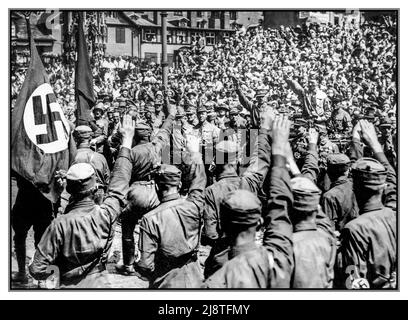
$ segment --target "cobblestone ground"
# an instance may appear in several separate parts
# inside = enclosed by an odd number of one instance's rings
[[[121,229],[119,223],[115,227],[115,234],[112,247],[108,261],[108,270],[112,275],[112,288],[148,288],[148,282],[142,280],[136,277],[122,276],[116,272],[115,265],[122,263],[121,246]],[[34,253],[34,245],[33,230],[30,229],[27,240],[27,254],[26,263],[28,264],[32,258]],[[37,288],[37,282],[29,276],[29,282],[26,286],[18,283],[11,283],[11,289],[32,289]],[[200,246],[199,255],[199,260],[202,267],[205,260],[209,253],[210,247]],[[12,247],[11,264],[11,270],[12,274],[16,273],[18,269],[14,249]],[[14,179],[12,182],[12,206],[14,203],[17,192],[17,187]],[[135,240],[137,244],[138,230],[136,227],[135,234]]]

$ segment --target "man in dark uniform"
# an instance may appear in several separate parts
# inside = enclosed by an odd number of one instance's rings
[[[125,201],[131,175],[132,165],[130,159],[130,153],[134,132],[134,128],[131,117],[125,116],[123,122],[124,135],[121,149],[113,171],[105,200],[100,206],[95,204],[93,197],[96,190],[96,175],[92,165],[85,163],[79,163],[71,166],[66,175],[67,183],[67,191],[72,195],[72,202],[67,206],[65,214],[56,218],[46,230],[40,242],[34,255],[33,261],[29,267],[30,274],[37,280],[46,280],[50,275],[50,266],[55,265],[59,269],[62,286],[77,288],[86,288],[107,287],[106,281],[108,280],[106,268],[108,254],[112,244],[114,233],[113,226]]]
[[[352,182],[349,178],[350,165],[351,163],[349,157],[344,154],[336,153],[327,155],[327,172],[331,182],[331,189],[322,195],[321,204],[323,211],[333,223],[336,230],[340,232],[347,223],[358,216],[358,207],[355,196]]]
[[[18,176],[16,178],[18,190],[16,200],[11,212],[11,223],[14,233],[14,238],[13,236],[16,259],[18,267],[18,271],[12,280],[24,284],[28,283],[28,279],[26,271],[26,241],[28,232],[31,227],[33,227],[34,233],[34,244],[36,248],[43,234],[54,218],[52,202],[47,199],[36,187],[22,177]]]
[[[80,163],[89,163],[94,169],[96,174],[97,190],[94,198],[96,204],[101,204],[103,200],[104,195],[109,183],[110,173],[109,167],[107,162],[104,156],[99,153],[92,150],[90,146],[91,144],[92,129],[87,126],[79,126],[75,128],[73,135],[75,140],[77,144],[77,153],[74,160],[73,164]]]
[[[108,120],[104,118],[103,117],[104,110],[103,105],[99,104],[98,104],[93,108],[93,112],[96,125],[98,128],[94,135],[94,140],[93,138],[90,142],[92,146],[95,146],[97,152],[101,153],[102,155],[104,145],[107,140],[108,136],[108,132],[109,124]]]
[[[179,191],[181,187],[181,171],[173,165],[162,165],[156,179],[158,186],[161,204],[155,209],[144,216],[140,223],[140,238],[139,243],[140,259],[137,263],[136,270],[143,276],[149,279],[151,288],[196,288],[200,286],[202,277],[197,257],[201,224],[202,209],[204,202],[203,194],[206,182],[204,167],[199,150],[199,142],[197,137],[189,137],[187,144],[187,149],[191,156],[189,160],[192,180],[191,181],[187,198],[180,197]]]
[[[262,224],[261,215],[261,203],[254,193],[246,190],[236,190],[226,195],[222,202],[221,209],[226,232],[230,243],[229,260],[218,270],[206,280],[204,287],[209,288],[289,288],[293,266],[292,226],[288,213],[291,209],[293,200],[288,173],[286,167],[285,146],[288,142],[290,124],[289,121],[279,116],[274,122],[272,129],[272,158],[269,173],[268,211],[265,217],[265,229],[262,247],[258,247],[255,242],[256,229]]]
[[[342,96],[338,95],[334,97],[333,102],[333,109],[330,120],[331,122],[333,132],[337,134],[342,134],[346,135],[350,133],[352,129],[352,125],[351,122],[352,120],[348,112],[343,109],[343,105],[344,99]]]
[[[166,119],[155,137],[151,138],[152,129],[148,125],[141,123],[137,124],[135,130],[135,139],[136,145],[131,149],[132,175],[130,183],[129,194],[134,194],[133,188],[138,185],[141,185],[148,190],[152,198],[151,202],[153,206],[157,206],[159,202],[156,191],[156,185],[154,179],[154,173],[162,162],[169,163],[170,160],[169,155],[170,150],[169,145],[172,123],[175,117],[176,111],[176,107],[171,107],[169,111],[169,115]],[[135,245],[133,233],[138,219],[134,217],[138,207],[136,202],[130,206],[131,210],[125,210],[122,217],[122,243],[123,265],[117,266],[117,271],[125,275],[134,275],[134,269],[133,264],[135,260],[134,251],[135,253]]]
[[[352,169],[353,182],[356,198],[360,211],[360,216],[346,224],[342,232],[342,244],[341,249],[343,276],[347,277],[344,285],[349,288],[354,286],[354,282],[358,282],[360,278],[366,279],[371,289],[396,288],[397,258],[396,189],[396,176],[395,171],[386,159],[376,133],[374,126],[366,120],[360,120],[353,132],[353,157],[358,159]],[[359,158],[362,153],[360,142],[360,135],[373,152],[374,158]],[[351,267],[355,273],[349,272]]]
[[[263,125],[258,137],[257,146],[251,158],[249,167],[241,178],[238,174],[237,168],[238,147],[236,143],[228,140],[219,142],[216,147],[215,167],[214,171],[216,182],[206,188],[205,193],[206,204],[204,208],[204,215],[203,244],[209,244],[212,248],[210,254],[205,263],[205,269],[204,273],[206,278],[220,268],[228,259],[227,255],[229,246],[226,236],[221,224],[221,212],[220,208],[222,200],[228,192],[239,189],[248,190],[256,194],[260,192],[268,170],[270,165],[271,147],[271,137],[269,132],[273,118],[271,114]]]

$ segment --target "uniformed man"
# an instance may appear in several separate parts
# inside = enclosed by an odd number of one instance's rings
[[[214,174],[216,182],[206,188],[205,193],[206,204],[204,208],[204,225],[202,242],[212,247],[210,254],[205,263],[205,267],[204,274],[206,278],[220,268],[228,259],[227,253],[228,253],[229,244],[226,240],[225,230],[222,229],[220,211],[221,201],[228,192],[239,189],[248,190],[256,194],[260,192],[270,164],[270,157],[271,137],[269,132],[271,124],[272,117],[269,117],[268,122],[265,122],[258,136],[257,147],[254,151],[250,161],[250,165],[242,177],[238,176],[238,160],[239,150],[237,144],[230,140],[221,141],[216,145],[215,166]]]
[[[37,280],[46,280],[50,275],[50,266],[55,265],[59,270],[61,278],[60,282],[63,287],[86,288],[107,287],[108,278],[106,272],[107,257],[112,244],[114,233],[113,226],[125,201],[131,175],[132,166],[130,158],[131,147],[134,133],[134,127],[130,116],[125,116],[123,122],[123,139],[122,146],[113,171],[105,200],[100,206],[95,204],[93,197],[96,191],[96,172],[89,163],[79,163],[71,166],[66,175],[67,182],[66,189],[71,195],[72,201],[66,209],[65,213],[54,220],[45,232],[35,252],[32,262],[29,267],[30,274]]]
[[[199,123],[199,121],[198,121],[195,107],[191,106],[187,108],[186,113],[188,121],[189,124],[194,127],[198,125]]]
[[[200,137],[200,142],[204,164],[205,164],[208,185],[212,183],[212,176],[209,170],[214,156],[214,148],[216,144],[219,140],[220,133],[220,129],[207,121],[207,112],[206,107],[202,106],[197,109],[198,121],[199,122],[193,129],[193,135]]]
[[[204,167],[199,150],[199,141],[197,137],[190,136],[186,147],[191,155],[190,164],[192,178],[187,198],[181,198],[179,192],[181,185],[181,171],[173,165],[162,165],[156,179],[158,186],[161,205],[144,216],[140,223],[140,238],[139,243],[140,259],[137,263],[136,271],[149,280],[151,288],[196,288],[200,286],[202,280],[202,276],[197,258],[202,210],[204,199],[203,193],[206,182]]]
[[[351,161],[347,155],[340,153],[334,153],[327,156],[327,172],[331,182],[331,186],[330,190],[324,193],[321,199],[321,204],[323,211],[333,223],[334,226],[337,231],[341,231],[347,223],[358,216],[358,208],[353,188],[352,182],[349,178],[350,167]]]
[[[263,240],[263,246],[259,247],[255,242],[256,229],[262,225],[261,214],[262,204],[253,192],[245,190],[235,190],[224,197],[221,206],[221,214],[230,245],[230,249],[228,254],[229,260],[224,265],[205,281],[204,287],[209,288],[289,288],[293,266],[292,227],[288,214],[292,206],[293,199],[290,187],[289,175],[286,168],[285,146],[288,142],[290,124],[289,121],[279,116],[274,122],[272,129],[272,158],[269,173],[268,211],[265,217],[265,230]]]
[[[138,123],[135,128],[135,146],[132,148],[130,157],[132,164],[132,174],[129,193],[131,195],[135,193],[132,189],[136,186],[141,185],[151,194],[152,198],[151,203],[156,207],[159,203],[156,191],[156,185],[154,179],[154,173],[162,162],[169,163],[170,159],[170,148],[169,148],[172,125],[176,113],[176,109],[173,105],[169,110],[169,114],[156,136],[152,137],[152,130],[150,126],[142,123]],[[135,221],[134,213],[130,212],[128,214],[124,214],[122,218],[122,242],[123,264],[116,266],[117,271],[125,275],[134,275],[134,269],[133,264],[135,260],[134,251],[135,246],[133,234],[136,225],[137,219]],[[138,209],[137,202],[130,206],[134,210]],[[133,199],[129,199],[131,203]]]
[[[363,152],[357,149],[359,145],[360,136],[373,152],[375,158],[359,158],[353,166],[352,173],[354,188],[360,216],[346,224],[342,232],[342,243],[341,250],[343,274],[345,278],[344,284],[348,288],[352,287],[353,281],[362,278],[366,279],[370,288],[376,289],[396,287],[397,267],[398,263],[397,258],[396,189],[396,175],[394,170],[387,160],[378,139],[374,126],[366,120],[361,120],[353,130],[353,154],[358,158]]]
[[[397,155],[395,150],[392,132],[393,132],[393,124],[390,118],[386,117],[380,122],[379,128],[381,133],[381,135],[379,138],[380,143],[388,160],[390,163],[395,169],[397,160]]]
[[[31,227],[33,227],[34,233],[34,245],[36,248],[43,234],[54,218],[53,205],[34,185],[23,178],[17,175],[16,178],[18,190],[16,200],[11,212],[11,223],[14,233],[13,240],[18,269],[18,272],[13,276],[12,281],[24,284],[28,284],[28,278],[26,270],[26,241],[28,233]]]
[[[91,145],[92,129],[87,126],[79,126],[74,129],[73,135],[77,145],[77,153],[74,160],[73,164],[80,163],[88,163],[94,168],[96,175],[97,190],[94,198],[96,204],[101,204],[103,200],[104,195],[109,183],[110,173],[107,161],[103,155],[99,153],[92,150]]]
[[[104,145],[107,140],[108,136],[108,133],[109,123],[107,119],[103,118],[103,115],[105,111],[103,105],[104,104],[98,104],[92,109],[93,113],[95,122],[98,129],[95,133],[93,138],[90,142],[91,146],[95,146],[95,150],[100,153],[102,154]]]
[[[227,121],[226,113],[228,109],[227,105],[224,104],[220,104],[215,106],[215,110],[217,113],[217,117],[215,121],[215,124],[222,130],[226,128],[226,119]]]
[[[332,128],[334,132],[339,134],[348,135],[351,131],[352,130],[352,126],[351,122],[352,120],[348,112],[343,109],[344,98],[342,96],[338,95],[334,97],[333,102],[333,110],[332,112],[330,121],[331,121]]]

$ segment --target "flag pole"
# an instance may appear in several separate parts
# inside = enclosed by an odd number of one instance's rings
[[[161,28],[162,34],[162,58],[161,62],[162,68],[162,79],[165,92],[166,90],[167,92],[168,80],[168,71],[167,50],[167,12],[161,12],[161,20],[162,30]]]
[[[31,12],[25,15],[25,16],[27,31],[27,36],[29,51],[31,57],[32,52],[30,51],[32,50],[31,45],[32,35],[30,21]]]

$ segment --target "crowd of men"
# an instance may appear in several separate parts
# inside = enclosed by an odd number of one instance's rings
[[[387,16],[380,22],[368,22],[352,27],[315,24],[275,29],[257,28],[249,32],[238,32],[208,51],[197,42],[189,51],[180,52],[178,67],[170,69],[167,89],[162,86],[161,69],[153,63],[142,71],[131,57],[107,57],[94,65],[94,89],[98,100],[92,111],[93,118],[87,125],[75,126],[75,104],[74,71],[57,60],[47,66],[55,94],[73,128],[73,136],[79,150],[68,172],[59,172],[59,183],[69,203],[52,205],[22,179],[18,179],[19,191],[12,214],[15,251],[19,269],[15,281],[27,281],[25,243],[29,227],[34,226],[36,251],[29,268],[30,275],[38,280],[47,279],[50,265],[58,265],[62,286],[80,288],[111,287],[106,265],[114,234],[114,223],[121,220],[123,265],[117,265],[117,272],[147,280],[154,288],[395,288],[397,280],[397,199],[395,170],[397,166],[397,23]],[[211,246],[211,251],[202,269],[197,254],[200,245]],[[16,72],[12,80],[12,99],[23,80],[23,73]],[[134,238],[136,224],[140,226],[138,240]],[[54,219],[56,208],[61,213]]]

